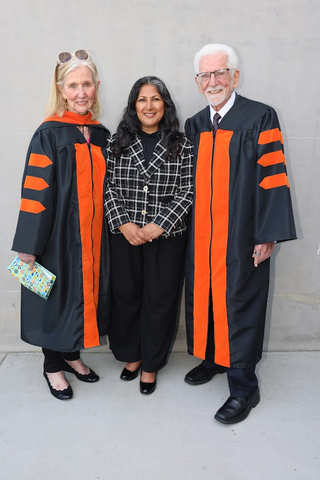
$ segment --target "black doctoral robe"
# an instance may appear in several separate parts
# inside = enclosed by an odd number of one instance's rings
[[[209,106],[186,121],[186,134],[195,146],[194,175],[194,197],[186,273],[186,313],[188,352],[205,360],[208,335],[208,321],[213,323],[214,358],[206,359],[227,367],[243,368],[255,365],[261,359],[269,278],[269,259],[254,268],[252,253],[255,245],[275,241],[279,242],[296,238],[291,200],[283,147],[283,141],[277,116],[274,110],[269,106],[238,96],[233,106],[220,122],[214,140]],[[212,309],[208,307],[211,292]]]
[[[101,336],[107,333],[109,317],[110,298],[108,246],[108,235],[104,209],[105,175],[106,171],[105,154],[106,140],[110,133],[97,121],[92,121],[90,112],[84,116],[66,111],[62,118],[52,117],[45,120],[35,133],[31,141],[27,155],[22,187],[22,199],[16,232],[12,249],[18,252],[36,255],[37,261],[55,274],[57,278],[47,301],[23,287],[21,293],[21,338],[28,343],[59,351],[74,351],[99,345]],[[79,124],[90,128],[90,142],[88,143],[78,128]]]

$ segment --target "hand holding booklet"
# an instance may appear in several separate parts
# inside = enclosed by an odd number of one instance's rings
[[[19,280],[21,284],[42,298],[47,300],[56,279],[55,275],[37,262],[34,263],[33,269],[29,269],[29,265],[23,262],[16,256],[12,263],[8,266],[8,270]]]

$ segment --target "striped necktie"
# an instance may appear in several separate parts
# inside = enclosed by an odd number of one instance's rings
[[[215,113],[215,114],[213,118],[213,132],[215,136],[217,129],[220,118],[221,120],[221,115],[220,117],[219,113]]]

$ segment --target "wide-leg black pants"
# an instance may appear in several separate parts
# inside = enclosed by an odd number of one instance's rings
[[[116,359],[126,362],[135,362],[142,359],[142,369],[146,372],[152,372],[157,371],[165,365],[168,353],[174,336],[177,319],[178,306],[183,276],[187,234],[183,234],[165,239],[161,238],[139,246],[132,246],[122,234],[111,235],[112,314],[109,336],[110,347]]]

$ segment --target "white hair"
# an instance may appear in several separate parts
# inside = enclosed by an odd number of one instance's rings
[[[230,47],[226,45],[222,44],[208,44],[202,48],[199,52],[197,52],[194,58],[194,65],[195,73],[198,74],[199,72],[199,63],[201,58],[207,55],[214,55],[218,53],[224,53],[227,58],[227,67],[236,69],[238,65],[238,58],[234,50]]]

